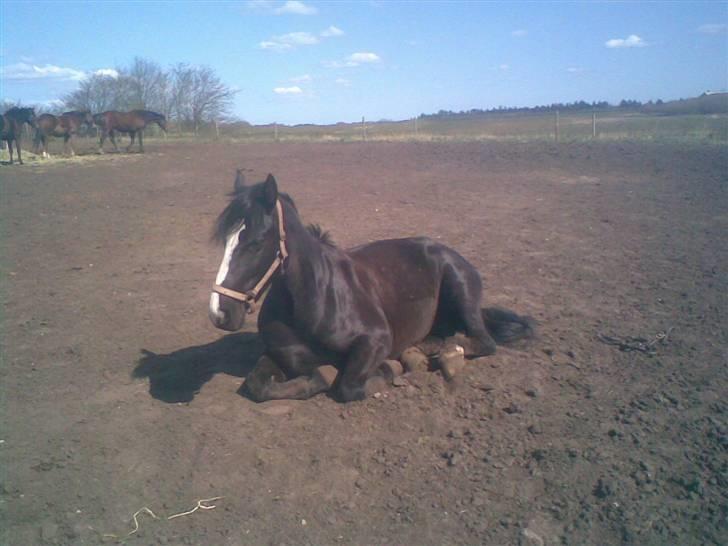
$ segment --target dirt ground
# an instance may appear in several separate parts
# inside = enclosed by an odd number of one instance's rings
[[[728,155],[724,147],[620,142],[556,145],[544,143],[168,144],[147,142],[147,153],[94,155],[90,140],[79,159],[0,167],[2,242],[2,406],[0,510],[2,544],[258,545],[627,544],[728,544]],[[226,202],[236,167],[247,168],[252,181],[274,172],[281,188],[294,198],[305,221],[320,223],[344,247],[376,239],[425,234],[449,244],[475,264],[486,281],[486,305],[501,305],[539,320],[539,338],[473,362],[449,384],[438,372],[419,372],[378,398],[343,405],[323,395],[308,401],[254,403],[237,393],[261,349],[252,319],[239,334],[216,331],[207,318],[208,295],[223,251],[209,243],[212,222]],[[644,337],[650,353],[608,344],[605,340]],[[215,508],[167,519],[215,496]],[[136,534],[133,514],[146,506],[160,519],[140,512]]]

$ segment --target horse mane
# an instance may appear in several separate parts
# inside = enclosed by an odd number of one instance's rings
[[[334,242],[330,232],[323,230],[320,225],[316,224],[309,224],[307,227],[308,232],[323,244],[332,248],[336,248],[336,244]]]
[[[84,116],[89,113],[91,113],[87,110],[73,110],[75,111],[70,111],[62,113],[61,115],[66,116]]]
[[[230,192],[228,195],[231,199],[227,206],[223,210],[218,217],[213,227],[212,238],[213,242],[219,243],[224,243],[231,232],[240,225],[243,219],[243,215],[247,202],[247,192],[248,188],[241,189],[243,190]],[[317,224],[309,224],[306,229],[309,233],[322,243],[331,247],[336,247],[329,232],[325,231]],[[298,210],[294,201],[288,194],[280,192],[279,199],[289,204],[297,212]]]
[[[140,109],[132,111],[139,115],[147,121],[166,120],[166,117],[162,114],[147,110]]]

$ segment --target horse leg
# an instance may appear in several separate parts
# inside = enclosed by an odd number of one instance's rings
[[[440,290],[440,306],[438,313],[437,323],[433,330],[437,333],[438,328],[444,327],[442,332],[448,341],[455,343],[463,348],[465,356],[470,357],[486,356],[496,352],[496,344],[485,326],[480,305],[482,290],[482,282],[476,270],[460,256],[454,253],[447,253],[442,256],[446,263]],[[456,334],[451,330],[464,331],[464,334]]]
[[[331,366],[322,366],[316,369],[311,376],[301,376],[288,380],[279,366],[267,355],[262,355],[254,368],[247,376],[244,385],[244,389],[254,401],[261,402],[269,400],[290,399],[296,399],[303,400],[330,389],[336,377],[336,369]]]
[[[113,145],[114,145],[115,152],[119,153],[119,149],[115,138],[115,132],[113,129],[109,131],[109,135]]]
[[[64,151],[67,153],[70,148],[70,154],[72,157],[75,156],[75,153],[72,146],[71,141],[71,136],[69,133],[68,135],[64,135]]]
[[[143,136],[143,130],[141,130],[138,132],[139,144],[139,149],[140,153],[144,153],[143,143],[143,139],[142,134]]]
[[[259,401],[274,399],[306,399],[330,389],[336,377],[336,369],[329,365],[321,366],[327,360],[326,355],[317,354],[304,343],[292,328],[277,319],[261,325],[260,333],[266,348],[266,353],[259,360],[254,370],[246,377],[245,388],[254,400]]]
[[[356,339],[352,346],[346,359],[344,372],[339,385],[339,393],[343,401],[363,400],[373,385],[374,390],[379,390],[385,386],[385,379],[377,375],[382,363],[387,357],[391,349],[391,337],[383,330],[382,332],[363,335]]]
[[[19,164],[23,164],[21,152],[20,141],[21,140],[16,138],[15,140],[17,153],[18,157]]]
[[[104,154],[103,145],[106,138],[106,131],[102,129],[100,132],[99,141],[99,154]]]
[[[8,147],[10,159],[10,163],[12,166],[13,162],[13,147],[12,149],[13,139],[11,138],[7,140],[8,146]]]
[[[127,153],[130,153],[133,145],[135,141],[135,137],[136,133],[135,131],[131,131],[130,134],[130,139],[131,137],[130,143],[126,149]]]

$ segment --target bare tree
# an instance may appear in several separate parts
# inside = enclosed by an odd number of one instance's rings
[[[227,114],[229,111],[236,92],[225,85],[210,67],[194,67],[181,63],[172,69],[172,104],[171,108],[179,121],[192,125],[196,135],[202,123],[211,122]]]
[[[197,67],[184,63],[179,63],[166,71],[153,61],[136,57],[128,68],[118,68],[115,75],[95,74],[81,81],[77,89],[63,98],[67,109],[89,110],[95,113],[110,110],[148,109],[164,114],[168,119],[177,121],[178,127],[187,126],[197,134],[203,122],[217,122],[229,113],[236,92],[223,83],[212,68],[205,66]]]

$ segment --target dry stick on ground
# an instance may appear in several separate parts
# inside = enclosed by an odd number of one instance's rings
[[[198,500],[196,506],[192,509],[188,511],[172,515],[167,517],[167,521],[179,517],[191,514],[199,509],[208,510],[214,509],[217,505],[206,505],[205,503],[223,499],[223,495],[211,498]],[[135,526],[133,530],[129,532],[126,536],[130,536],[138,531],[140,527],[137,518],[140,513],[145,512],[149,514],[156,519],[160,519],[149,508],[143,507],[133,514],[133,519]],[[122,537],[112,534],[103,534],[103,538],[113,538],[117,539]]]
[[[204,503],[215,501],[224,498],[223,496],[213,497],[214,498],[204,499],[198,500],[197,505],[192,509],[188,511],[172,515],[167,518],[169,520],[179,517],[191,514],[199,509],[208,510],[213,509],[217,506],[213,505],[208,506],[203,504]]]
[[[671,327],[665,331],[658,332],[651,340],[640,337],[633,337],[619,338],[598,333],[597,338],[603,343],[616,346],[622,351],[626,352],[637,351],[649,354],[654,354],[655,350],[654,346],[658,343],[667,343],[669,336],[675,327]]]

